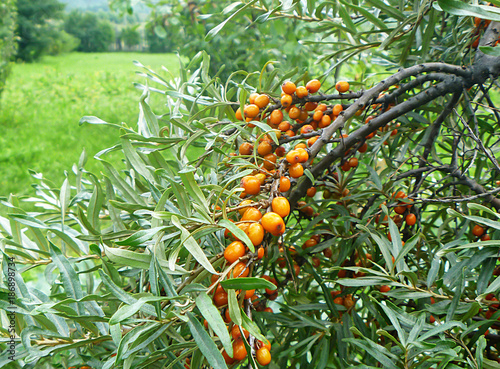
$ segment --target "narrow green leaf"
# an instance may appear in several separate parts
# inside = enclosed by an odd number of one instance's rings
[[[381,0],[367,0],[367,3],[371,4],[375,7],[379,9],[384,13],[398,20],[402,21],[406,19],[405,15],[397,9],[385,3]]]
[[[240,289],[244,290],[261,289],[267,288],[271,290],[275,290],[276,286],[271,282],[265,279],[256,277],[242,277],[238,278],[234,278],[225,280],[220,282],[221,286],[225,289]]]
[[[214,332],[220,339],[226,351],[231,358],[233,355],[233,350],[230,336],[228,330],[224,321],[219,311],[215,306],[211,298],[205,292],[201,292],[196,299],[196,305]]]
[[[227,290],[228,296],[228,302],[229,314],[231,319],[236,325],[241,326],[242,324],[242,319],[239,306],[237,297],[236,292],[234,289],[229,289]]]
[[[214,342],[205,330],[203,326],[190,311],[187,314],[189,320],[187,323],[192,335],[200,350],[203,354],[207,360],[209,365],[216,369],[227,369],[227,366],[223,357]]]
[[[221,219],[218,223],[218,225],[224,228],[226,228],[232,233],[239,239],[244,242],[247,247],[252,251],[250,252],[255,252],[255,247],[246,233],[235,225],[235,224],[225,219]]]
[[[259,340],[265,342],[269,341],[261,334],[260,330],[256,324],[247,316],[243,310],[241,310],[242,323],[241,326],[247,330],[250,334]]]
[[[455,0],[438,0],[438,3],[442,10],[451,14],[461,16],[466,16],[477,17],[482,19],[486,19],[496,21],[500,21],[499,9],[494,7],[486,6],[473,5],[468,2],[459,1]]]
[[[237,10],[232,14],[225,20],[209,31],[205,37],[205,41],[209,41],[213,39],[222,29],[226,24],[229,21],[235,17],[240,13],[255,3],[258,0],[252,0]]]

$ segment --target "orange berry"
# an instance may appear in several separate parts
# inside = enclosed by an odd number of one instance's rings
[[[242,242],[238,241],[233,242],[227,246],[224,252],[224,256],[227,261],[232,264],[233,263],[241,257],[245,255],[246,251],[246,249]]]
[[[265,232],[261,224],[257,223],[251,223],[248,228],[247,230],[247,234],[250,239],[252,243],[252,244],[256,246],[261,244],[263,240]]]
[[[394,211],[398,214],[404,214],[405,210],[406,212],[406,207],[404,206],[396,206],[394,209]]]
[[[345,81],[341,81],[337,82],[335,87],[337,91],[341,93],[345,93],[345,92],[349,91],[349,83]]]
[[[262,173],[258,173],[254,176],[257,178],[258,178],[262,186],[263,185],[265,184],[266,177],[266,174]]]
[[[368,147],[367,143],[365,142],[358,150],[358,152],[363,153],[365,153],[367,151]]]
[[[321,82],[319,80],[315,79],[308,81],[306,85],[307,90],[311,93],[315,93],[319,90],[321,86]]]
[[[314,131],[314,128],[310,125],[303,125],[305,126],[301,127],[301,134],[304,134],[309,133]]]
[[[259,108],[257,105],[253,104],[250,104],[246,106],[245,105],[244,112],[245,117],[249,118],[253,118],[257,116],[259,113]]]
[[[294,137],[295,136],[295,132],[292,130],[290,129],[286,131],[285,134],[286,135],[290,137]]]
[[[405,198],[408,196],[402,191],[398,191],[397,193],[393,193],[393,197],[396,199]]]
[[[285,132],[291,128],[291,126],[289,122],[287,121],[283,121],[278,125],[278,129],[283,132]]]
[[[254,104],[255,103],[255,99],[259,96],[259,94],[255,92],[254,92],[249,95],[249,102],[250,104]]]
[[[484,233],[484,229],[483,227],[479,225],[475,225],[472,230],[472,234],[477,237],[481,237]]]
[[[257,151],[260,156],[264,156],[272,152],[272,145],[267,141],[262,141],[258,146]]]
[[[389,292],[391,288],[389,287],[391,286],[386,285],[382,285],[380,288],[380,292],[385,293]]]
[[[486,241],[491,240],[491,238],[488,234],[484,234],[481,238],[481,241]]]
[[[346,295],[344,299],[344,308],[345,306],[347,310],[348,309],[352,308],[355,304],[355,302],[351,295],[349,294],[350,295]]]
[[[318,121],[320,121],[324,115],[324,113],[320,110],[316,109],[313,115],[313,120]]]
[[[288,201],[285,197],[275,197],[272,201],[272,208],[273,212],[277,213],[280,217],[284,218],[289,215],[290,211],[290,205]]]
[[[239,339],[234,341],[233,344],[233,358],[238,361],[245,359],[247,355],[247,351],[241,337]]]
[[[343,110],[343,108],[341,104],[337,104],[333,106],[332,110],[332,114],[337,115],[339,115]]]
[[[311,188],[307,189],[307,193],[306,191],[307,196],[311,197],[315,197],[313,196],[315,195],[317,191],[315,187],[309,187]]]
[[[238,108],[235,113],[236,119],[241,120],[243,120],[243,117],[241,112],[241,108]]]
[[[218,307],[229,304],[228,303],[228,295],[224,290],[217,292],[216,293],[214,296],[214,302],[217,307]]]
[[[333,302],[336,304],[340,305],[344,305],[344,298],[342,297],[338,297],[334,298]],[[336,291],[339,292],[341,291]]]
[[[318,242],[315,239],[311,238],[306,241],[305,242],[302,247],[304,249],[316,246]]]
[[[309,138],[307,142],[307,145],[310,147],[318,140],[319,136],[315,136],[310,138]]]
[[[271,355],[269,351],[266,347],[262,347],[258,349],[256,353],[256,357],[257,361],[259,364],[264,366],[269,364],[271,361]]]
[[[278,214],[274,212],[267,212],[262,218],[261,223],[265,230],[273,235],[278,236],[284,233],[285,229],[285,225],[283,220],[281,216]]]
[[[274,313],[273,312],[272,308],[268,307],[267,306],[264,310],[264,312],[270,313]]]
[[[275,151],[275,153],[277,157],[281,157],[285,156],[286,152],[286,149],[282,146],[278,146]]]
[[[258,251],[257,252],[258,259],[262,259],[263,258],[265,254],[265,250],[264,247],[259,247]]]
[[[351,158],[350,158],[348,162],[350,167],[353,168],[357,167],[358,165],[358,159],[354,157],[353,157]]]
[[[263,159],[265,159],[264,160],[263,164],[265,169],[270,170],[274,169],[277,161],[277,156],[274,154],[270,153],[270,154],[265,155]]]
[[[226,364],[231,365],[235,362],[235,360],[229,356],[225,350],[223,350],[222,353],[222,355],[224,359]]]
[[[283,114],[281,110],[280,110],[277,109],[272,111],[269,117],[269,122],[273,125],[279,125],[283,120]]]
[[[259,221],[262,217],[262,213],[258,209],[251,207],[250,207],[246,209],[241,219],[241,221],[255,221],[255,222]]]
[[[296,119],[300,117],[301,111],[298,107],[294,106],[292,106],[289,111],[288,113],[290,118],[292,119]]]
[[[244,262],[240,262],[234,267],[233,271],[233,275],[235,278],[242,277],[247,277],[249,273],[249,269]]]
[[[294,164],[299,162],[300,158],[300,155],[298,151],[296,150],[290,150],[286,155],[286,159],[290,164]]]
[[[349,163],[349,161],[346,161],[341,167],[342,170],[344,171],[348,171],[352,168],[351,167]]]
[[[282,192],[286,192],[290,189],[291,185],[291,184],[290,180],[286,177],[282,177],[280,178],[279,191]]]
[[[309,158],[309,154],[305,148],[297,148],[296,151],[298,152],[299,156],[299,163],[306,163]],[[305,143],[304,146],[306,146]]]
[[[267,106],[268,105],[270,101],[269,96],[264,94],[261,94],[256,97],[254,102],[259,108],[263,108]]]
[[[430,317],[429,321],[431,324],[435,323],[436,320],[435,319],[431,314]]]
[[[316,109],[318,105],[316,102],[311,102],[309,101],[304,104],[303,109],[307,111],[312,111]]]
[[[245,176],[241,181],[241,185],[244,189],[247,194],[251,195],[255,195],[259,193],[261,184],[258,178],[254,176]]]
[[[307,146],[305,143],[299,143],[295,145],[294,148],[294,149],[298,149],[300,148],[304,149],[308,147]]]
[[[234,340],[241,339],[242,335],[240,329],[241,328],[237,325],[233,325],[232,329],[231,330],[231,334]],[[247,338],[249,337],[249,332],[245,329],[242,326],[243,333],[246,339]]]
[[[306,87],[302,86],[298,86],[300,87],[297,87],[295,93],[298,98],[302,98],[306,97],[309,93],[309,92]]]
[[[413,226],[416,222],[416,215],[411,213],[407,215],[405,219],[407,225],[409,226]]]
[[[321,265],[321,262],[319,258],[317,257],[312,257],[312,265],[317,268]]]
[[[326,126],[330,125],[332,120],[330,116],[328,115],[323,115],[320,122],[321,124],[321,128],[328,127]]]
[[[244,200],[238,205],[241,206],[248,205],[253,202],[251,201],[253,200],[246,199],[248,200]],[[238,210],[238,211],[241,216],[243,215],[248,208],[249,207],[245,207]]]
[[[285,108],[289,107],[292,104],[293,98],[292,96],[288,94],[284,94],[281,98],[281,105]]]
[[[304,171],[304,170],[301,164],[299,163],[294,163],[296,164],[292,164],[289,169],[289,173],[292,178],[298,178],[302,176]]]
[[[253,297],[251,296],[254,296],[255,292],[255,289],[251,289],[253,290],[249,290],[245,291],[245,299],[249,299]]]
[[[240,155],[251,155],[253,151],[253,145],[248,142],[243,142],[239,147],[239,151]]]
[[[287,94],[292,95],[296,90],[296,84],[290,81],[285,81],[282,85],[282,91]]]

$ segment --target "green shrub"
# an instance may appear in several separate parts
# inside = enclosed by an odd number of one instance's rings
[[[5,0],[0,5],[0,98],[7,78],[10,72],[10,66],[11,60],[16,51],[15,29],[16,23],[16,8],[14,0]]]
[[[75,10],[65,16],[64,26],[64,30],[75,37],[80,41],[77,50],[85,52],[100,52],[107,51],[115,40],[115,35],[113,27],[107,19],[100,18],[97,14],[90,12],[83,12]]]

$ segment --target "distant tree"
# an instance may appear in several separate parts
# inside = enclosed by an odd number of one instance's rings
[[[74,36],[80,40],[80,45],[76,50],[86,52],[99,52],[106,51],[114,41],[115,34],[111,23],[107,20],[99,18],[95,13],[88,12],[73,11],[67,15],[64,24],[64,28],[66,32]]]
[[[64,43],[65,39],[69,41],[67,35],[64,34],[60,24],[57,20],[62,19],[64,6],[65,5],[56,0],[39,0],[35,1],[27,0],[17,0],[18,16],[18,27],[17,31],[19,38],[19,44],[17,56],[20,59],[26,61],[33,61],[37,59],[42,55],[50,51],[53,46],[58,43]],[[66,50],[67,48],[61,48]]]
[[[124,28],[121,32],[121,37],[126,46],[129,48],[140,45],[141,41],[141,37],[140,33],[137,29],[137,26],[131,26]]]
[[[2,93],[5,81],[10,71],[10,61],[16,49],[15,36],[14,32],[16,23],[16,8],[14,0],[8,0],[0,2],[0,94]]]

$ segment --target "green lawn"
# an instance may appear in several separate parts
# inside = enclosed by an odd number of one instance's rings
[[[170,54],[117,53],[72,53],[61,56],[45,57],[39,62],[31,64],[18,64],[14,66],[1,99],[0,112],[0,197],[10,193],[23,194],[34,194],[29,188],[34,179],[28,174],[28,168],[40,173],[58,185],[62,184],[65,170],[71,170],[72,164],[77,162],[84,147],[87,152],[89,159],[86,169],[98,173],[101,168],[100,164],[92,156],[104,148],[111,146],[118,142],[118,132],[112,128],[92,125],[78,126],[79,119],[85,115],[94,115],[106,121],[117,123],[124,122],[135,128],[139,111],[138,102],[141,91],[133,87],[133,82],[145,83],[145,78],[134,74],[141,69],[133,65],[131,61],[136,60],[158,72],[164,66],[173,73],[177,73],[179,64],[176,56]],[[153,110],[158,114],[163,112],[161,95],[155,95],[151,103]]]

